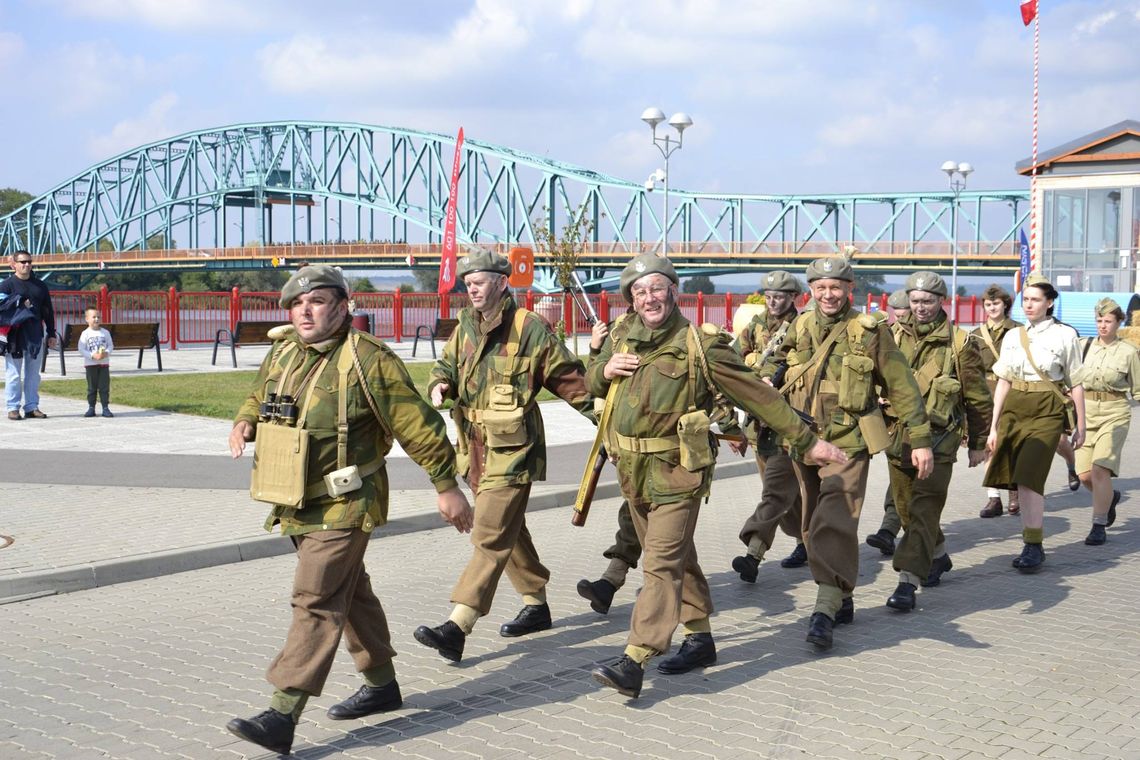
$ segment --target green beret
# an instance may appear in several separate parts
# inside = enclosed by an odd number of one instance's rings
[[[948,296],[948,290],[944,279],[936,273],[931,271],[920,271],[911,274],[906,280],[904,289],[908,292],[916,290],[932,293],[944,297]]]
[[[812,261],[805,271],[809,283],[819,279],[837,279],[854,283],[855,279],[853,269],[844,256],[828,256]]]
[[[762,280],[761,284],[762,290],[783,291],[797,294],[802,292],[802,287],[800,283],[791,273],[781,270],[776,270],[765,275]]]
[[[302,294],[321,288],[339,288],[347,295],[349,291],[348,285],[340,268],[325,264],[303,266],[293,274],[282,288],[279,303],[282,308],[288,309],[296,298]]]
[[[888,298],[887,305],[894,309],[910,309],[910,304],[906,288],[893,291]]]
[[[1104,316],[1109,314],[1124,313],[1121,307],[1113,298],[1106,297],[1099,300],[1095,306],[1094,311],[1097,316]]]
[[[461,280],[467,275],[476,272],[485,271],[506,276],[511,275],[511,265],[507,258],[490,249],[484,248],[479,248],[460,258],[457,264],[457,278]]]
[[[672,264],[667,258],[659,256],[653,253],[646,253],[633,257],[623,270],[620,276],[620,290],[627,302],[632,303],[631,289],[635,281],[647,275],[656,273],[666,276],[675,285],[679,284],[678,276]]]

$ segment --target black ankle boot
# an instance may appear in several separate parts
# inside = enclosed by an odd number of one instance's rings
[[[932,587],[940,585],[942,575],[953,568],[953,564],[951,559],[948,554],[944,554],[939,557],[934,558],[927,578],[920,583],[924,587]]]
[[[894,554],[895,550],[895,536],[885,529],[880,528],[877,532],[866,537],[865,541],[869,545],[880,550],[882,556],[890,556]]]
[[[806,641],[812,644],[819,650],[824,651],[833,647],[833,628],[834,622],[832,618],[821,612],[816,612],[811,616]]]
[[[517,637],[549,629],[552,627],[552,621],[548,605],[544,603],[540,605],[526,605],[513,620],[502,624],[500,630],[500,635],[504,637]]]
[[[375,687],[364,685],[353,695],[347,699],[329,708],[327,715],[331,720],[342,720],[358,718],[381,712],[395,710],[402,706],[402,696],[397,682],[393,680],[387,685]]]
[[[808,563],[808,555],[806,547],[803,543],[798,543],[791,554],[787,557],[780,561],[781,567],[789,569],[802,567]]]
[[[1042,544],[1032,544],[1026,543],[1021,554],[1013,562],[1013,566],[1020,572],[1026,574],[1032,574],[1040,571],[1045,561],[1045,554]]]
[[[619,693],[632,698],[638,697],[643,684],[644,668],[625,654],[614,663],[600,665],[592,670],[591,674],[595,681],[605,686],[616,689]]]
[[[715,664],[716,660],[716,652],[715,645],[711,632],[686,634],[678,653],[663,659],[657,666],[658,671],[665,674],[676,674],[685,673],[699,667],[703,667]]]
[[[893,609],[909,612],[915,608],[916,604],[916,598],[915,594],[916,588],[912,583],[900,582],[894,592],[887,600],[886,605]]]
[[[415,639],[426,646],[436,649],[444,658],[454,662],[460,661],[464,648],[466,635],[458,625],[449,620],[441,625],[433,628],[425,626],[419,626],[413,633]]]
[[[758,575],[759,560],[749,555],[742,555],[734,558],[732,562],[732,569],[740,575],[741,580],[750,583],[755,583]]]
[[[269,709],[249,719],[235,718],[226,725],[227,730],[240,738],[280,754],[290,754],[294,736],[295,725],[291,716],[272,709]]]
[[[586,579],[581,579],[577,585],[577,591],[580,596],[588,600],[592,609],[599,614],[607,614],[617,589],[611,582],[605,579],[601,579],[592,582]]]

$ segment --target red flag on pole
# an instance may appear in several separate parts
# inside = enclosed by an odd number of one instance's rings
[[[1027,26],[1032,23],[1037,14],[1038,6],[1037,0],[1025,0],[1020,3],[1020,11],[1024,26]]]
[[[455,285],[457,256],[456,249],[456,227],[458,192],[458,186],[461,162],[461,154],[464,134],[462,126],[458,133],[451,176],[449,197],[445,221],[445,227],[438,285],[438,293],[443,294],[450,292]]]

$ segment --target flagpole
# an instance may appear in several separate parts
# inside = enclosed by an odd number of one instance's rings
[[[1036,182],[1038,171],[1038,128],[1039,106],[1039,30],[1041,10],[1040,5],[1040,0],[1036,1],[1034,21],[1033,77],[1032,145],[1030,199],[1030,273],[1039,271],[1041,265],[1037,238],[1038,216],[1037,207]]]

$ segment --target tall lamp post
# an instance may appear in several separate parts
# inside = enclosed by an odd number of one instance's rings
[[[678,136],[675,140],[668,132],[661,136],[656,135],[657,126],[665,120],[665,115],[658,107],[646,108],[640,119],[650,126],[652,133],[652,141],[662,154],[665,160],[665,166],[663,182],[664,188],[664,214],[662,226],[662,256],[668,256],[667,243],[668,239],[669,211],[669,161],[671,154],[682,147],[684,131],[693,125],[692,119],[684,112],[677,112],[667,121],[677,132]]]
[[[947,174],[950,188],[955,196],[952,211],[952,322],[956,324],[958,320],[958,293],[957,278],[958,256],[958,237],[959,201],[961,192],[966,188],[968,176],[974,170],[971,164],[964,162],[945,161],[940,169]]]

